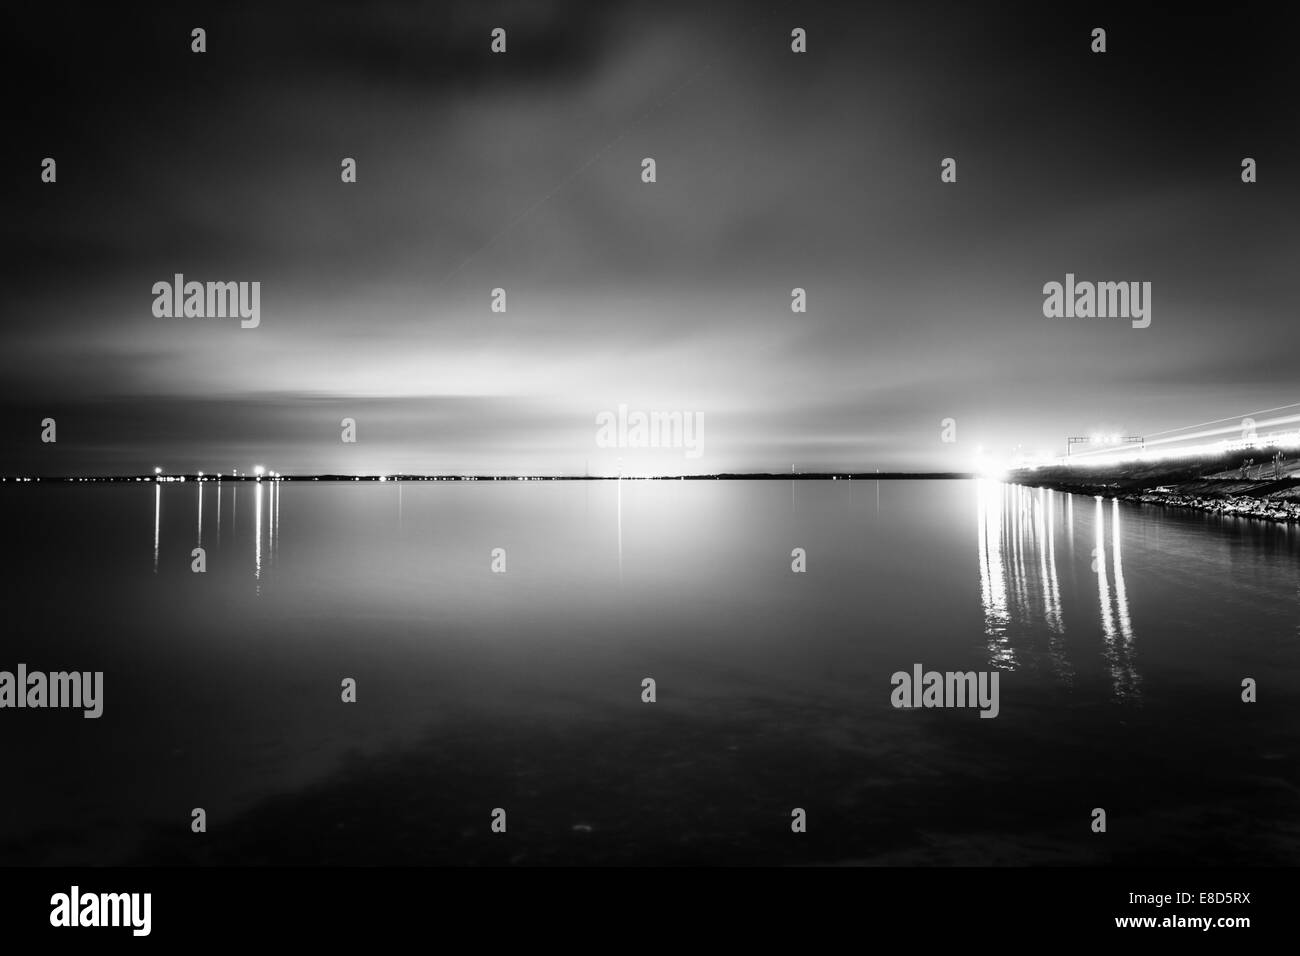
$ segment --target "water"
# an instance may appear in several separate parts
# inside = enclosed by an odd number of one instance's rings
[[[973,481],[572,482],[3,485],[6,629],[0,668],[104,670],[105,716],[90,721],[71,711],[0,710],[0,863],[1035,863],[1267,864],[1300,862],[1298,580],[1300,530]],[[920,663],[928,670],[1000,670],[1000,716],[981,720],[976,710],[892,708],[890,674]],[[1259,703],[1241,703],[1242,678],[1258,681]],[[190,833],[194,807],[207,810],[208,833]],[[191,549],[206,548],[207,573],[191,573]],[[494,808],[507,810],[507,834],[489,832]],[[808,833],[791,833],[793,808],[807,810]],[[1090,831],[1093,807],[1107,810],[1107,833]],[[340,702],[343,678],[357,680],[357,703]],[[791,573],[794,547],[807,550],[807,573]],[[491,573],[493,548],[505,549],[506,574]],[[657,702],[641,702],[644,677],[657,681]]]

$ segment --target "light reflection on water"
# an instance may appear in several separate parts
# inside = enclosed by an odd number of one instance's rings
[[[997,666],[1014,666],[1014,653],[1009,645],[1007,631],[1009,620],[1003,553],[1006,525],[1003,509],[1006,491],[1000,483],[980,480],[975,486],[977,495],[978,548],[986,634],[989,639],[990,660]]]
[[[462,718],[475,747],[456,758],[491,780],[519,756],[507,743],[536,730],[567,740],[599,732],[608,747],[528,770],[551,787],[590,769],[593,800],[621,807],[645,754],[662,754],[686,776],[634,815],[687,796],[700,777],[757,793],[779,792],[810,775],[839,794],[870,786],[864,803],[895,819],[941,804],[948,782],[972,774],[987,783],[991,803],[974,816],[1035,817],[1078,798],[1079,780],[1116,780],[1173,814],[1189,799],[1185,781],[1210,779],[1268,820],[1253,786],[1284,768],[1275,756],[1300,750],[1295,720],[1256,721],[1248,738],[1231,719],[1204,720],[1206,706],[1232,707],[1241,676],[1256,676],[1282,709],[1297,698],[1300,546],[1285,529],[1133,507],[1075,496],[993,482],[881,481],[857,492],[846,482],[725,482],[619,481],[592,483],[201,483],[195,498],[184,485],[0,491],[10,534],[11,645],[8,660],[104,669],[109,703],[105,721],[0,723],[0,743],[32,771],[9,795],[15,811],[0,827],[0,850],[17,819],[155,821],[193,798],[196,780],[226,814],[325,779],[356,751],[419,754],[398,760],[397,787],[456,742],[441,729]],[[1002,670],[1002,711],[995,721],[960,713],[906,713],[890,708],[888,674],[916,663],[940,670]],[[655,676],[661,697],[651,722],[638,697],[641,677]],[[337,704],[338,680],[358,675],[364,707]],[[42,592],[54,579],[81,598],[51,612]],[[728,754],[760,751],[765,763],[742,772],[725,764]],[[190,573],[190,549],[209,545],[206,574]],[[491,574],[489,553],[509,549],[509,574]],[[790,572],[794,546],[808,551],[807,574]],[[543,763],[555,748],[542,743],[527,752]],[[1199,728],[1194,747],[1181,733],[1190,720]],[[153,551],[142,540],[144,522],[153,522]],[[961,815],[925,825],[962,828]],[[460,767],[438,765],[451,786]],[[128,772],[114,755],[133,753]]]
[[[1070,564],[1081,558],[1074,553],[1075,525],[1074,496],[987,480],[972,481],[976,499],[976,552],[989,665],[1015,671],[1025,653],[1033,653],[1033,633],[1047,635],[1047,668],[1067,685],[1073,678],[1059,570],[1058,525],[1064,530],[1064,559]],[[1124,569],[1121,502],[1096,497],[1092,511],[1092,546],[1088,555],[1097,595],[1092,625],[1100,627],[1115,697],[1134,700],[1141,699],[1141,679],[1137,664],[1137,643]],[[234,483],[232,521],[237,519],[240,492],[253,494],[252,573],[257,595],[279,548],[281,502],[286,482],[254,483],[250,490]],[[613,481],[613,519],[618,579],[624,579],[624,480]],[[154,571],[158,569],[161,532],[161,485],[154,487]],[[196,543],[202,547],[204,484],[200,482],[196,499]],[[217,547],[221,542],[223,485],[216,481]],[[403,490],[399,483],[397,498],[398,528],[402,522]],[[1075,631],[1091,626],[1076,609]],[[590,508],[590,487],[583,488],[585,510]]]
[[[260,583],[262,566],[262,508],[263,486],[259,481],[254,488],[255,504],[255,516],[254,521],[255,541],[254,564],[254,577],[259,582],[257,590],[260,595],[261,589]]]
[[[161,515],[161,484],[155,484],[154,523],[154,537],[153,568],[155,575],[158,570],[160,543]]]
[[[1117,635],[1113,629],[1107,631],[1107,639],[1116,696],[1135,699],[1140,698],[1140,680],[1135,663],[1134,634],[1130,616],[1122,561],[1119,501],[1111,499],[1112,521],[1112,556],[1115,579],[1114,593],[1116,617],[1119,628]],[[1104,525],[1103,517],[1098,513],[1098,528]]]
[[[1071,662],[1058,564],[1057,523],[1065,523],[1066,561],[1073,564],[1074,519],[1073,496],[1066,496],[1063,512],[1058,509],[1058,495],[1052,491],[982,480],[975,482],[978,562],[984,620],[991,666],[1016,671],[1024,654],[1032,654],[1036,636],[1044,636],[1048,647],[1044,666],[1067,686],[1073,681],[1075,670]],[[1141,695],[1135,656],[1135,637],[1123,566],[1120,502],[1112,501],[1110,564],[1108,568],[1105,536],[1107,523],[1102,499],[1096,498],[1093,520],[1094,545],[1090,555],[1090,570],[1096,577],[1097,598],[1095,622],[1104,638],[1115,697],[1137,701]],[[1084,632],[1090,624],[1080,616],[1072,627]]]

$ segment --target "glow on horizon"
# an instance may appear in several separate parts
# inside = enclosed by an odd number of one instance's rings
[[[985,452],[980,444],[976,449],[971,469],[979,478],[996,482],[1004,481],[1011,467],[1011,460],[1001,465],[994,461]]]
[[[1196,439],[1230,435],[1241,435],[1244,427],[1239,423],[1182,435],[1175,435],[1149,440],[1139,447],[1121,444],[1092,449],[1072,455],[1050,457],[1027,463],[1029,467],[1096,463],[1115,464],[1124,462],[1157,461],[1204,455],[1215,455],[1258,448],[1300,448],[1300,430],[1259,434],[1262,429],[1282,425],[1294,425],[1300,422],[1300,415],[1291,415],[1255,423],[1251,433],[1254,437],[1222,438],[1214,441],[1188,445],[1178,444]],[[1151,446],[1171,446],[1156,448]]]

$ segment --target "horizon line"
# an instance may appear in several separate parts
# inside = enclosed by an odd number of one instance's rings
[[[979,476],[969,472],[923,471],[860,472],[856,471],[816,471],[795,473],[767,472],[724,472],[700,474],[656,475],[488,475],[480,474],[434,475],[399,472],[376,474],[323,473],[294,475],[277,474],[271,475],[186,473],[166,474],[88,475],[0,475],[0,481],[21,483],[35,481],[72,482],[149,482],[153,483],[237,481],[254,483],[282,481],[603,481],[636,480],[662,481],[669,480],[777,480],[786,479],[817,480],[892,479],[905,478],[950,479],[967,479]]]

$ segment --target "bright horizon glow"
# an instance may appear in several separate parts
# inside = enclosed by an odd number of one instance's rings
[[[1087,465],[1098,464],[1112,465],[1128,462],[1156,462],[1182,458],[1221,455],[1233,451],[1300,448],[1300,432],[1266,435],[1247,442],[1225,440],[1194,445],[1124,453],[1120,448],[1102,455],[1097,454],[1066,456],[1030,463],[1027,467],[1034,468],[1050,465]]]

